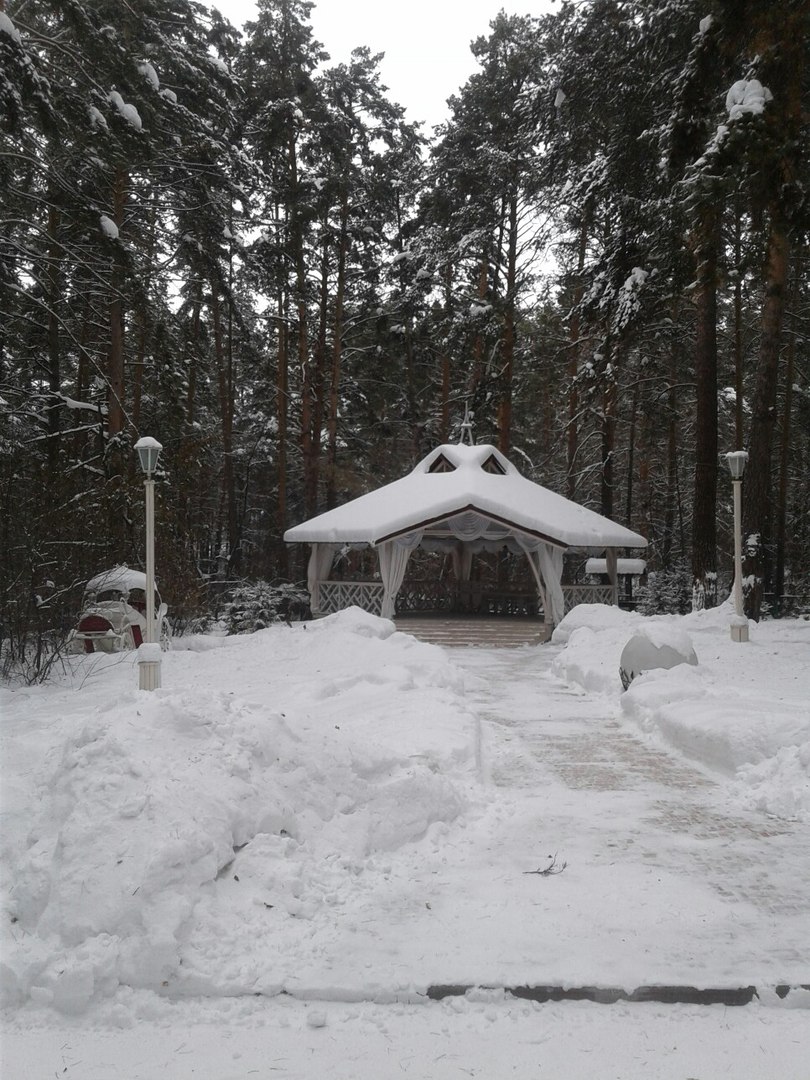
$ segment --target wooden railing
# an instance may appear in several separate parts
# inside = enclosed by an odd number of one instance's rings
[[[563,591],[565,606],[565,613],[580,604],[600,604],[613,605],[616,601],[615,593],[612,585],[565,585]]]
[[[507,588],[485,587],[475,582],[460,583],[427,579],[406,580],[401,588],[396,603],[397,613],[428,611],[466,612],[475,614],[522,615],[538,616],[543,612],[536,591],[531,588]],[[351,606],[357,606],[376,615],[380,614],[384,590],[381,582],[363,581],[324,581],[319,586],[319,613],[330,614]],[[577,585],[563,587],[566,613],[579,604],[614,604],[614,589],[609,585]]]
[[[375,615],[380,615],[384,591],[382,583],[376,582],[342,581],[324,581],[319,584],[319,600],[318,609],[320,614],[330,614],[355,605]]]

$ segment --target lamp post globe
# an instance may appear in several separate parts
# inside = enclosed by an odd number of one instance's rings
[[[731,626],[731,637],[734,642],[745,642],[749,640],[748,622],[743,612],[742,581],[741,527],[741,490],[743,477],[749,454],[744,451],[733,451],[725,455],[727,465],[732,479],[734,499],[734,586],[733,591],[735,611]]]
[[[155,612],[154,608],[155,590],[154,545],[154,475],[162,447],[158,441],[150,437],[142,437],[134,445],[145,476],[146,543],[146,626],[145,641],[138,649],[139,688],[143,690],[154,690],[161,686],[161,665],[160,644],[155,642]]]

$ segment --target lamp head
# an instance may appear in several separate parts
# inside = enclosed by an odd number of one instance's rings
[[[150,437],[142,437],[135,443],[134,448],[138,454],[141,467],[147,478],[151,478],[156,469],[162,446],[158,441]]]
[[[741,480],[745,469],[749,454],[745,451],[733,451],[725,454],[726,461],[732,478],[732,480]]]

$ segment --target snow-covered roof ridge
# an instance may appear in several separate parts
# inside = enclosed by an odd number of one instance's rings
[[[639,534],[524,477],[502,453],[490,445],[445,444],[434,449],[404,477],[285,531],[286,542],[333,543],[364,543],[376,545],[406,533],[428,530],[450,517],[471,511],[506,525],[519,533],[544,540],[557,546],[602,549],[609,547],[647,547],[647,541]]]
[[[504,474],[521,475],[516,467],[492,444],[478,444],[471,446],[465,443],[456,444],[444,444],[437,447],[419,462],[412,471],[413,474],[430,473],[432,466],[443,457],[457,468],[477,469],[482,470],[487,462],[494,459],[503,470]]]

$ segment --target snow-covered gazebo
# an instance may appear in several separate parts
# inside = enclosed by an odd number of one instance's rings
[[[615,598],[618,549],[647,547],[645,538],[605,517],[525,478],[511,462],[493,446],[459,444],[438,446],[406,476],[285,531],[284,540],[290,543],[306,542],[312,546],[307,574],[313,614],[325,613],[353,603],[389,618],[394,616],[397,595],[402,584],[411,551],[418,547],[450,554],[457,581],[469,581],[474,553],[506,549],[527,556],[547,623],[558,624],[566,610],[561,582],[564,552],[572,548],[589,552],[603,552]],[[380,582],[334,583],[328,579],[335,555],[351,547],[374,547],[378,553]],[[353,586],[342,590],[331,586]]]

